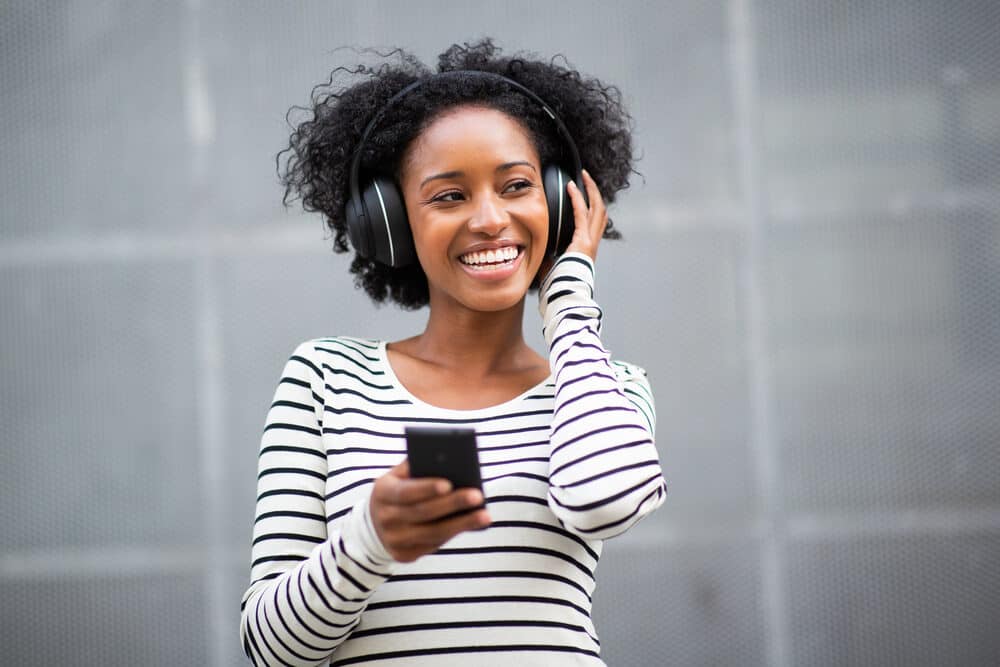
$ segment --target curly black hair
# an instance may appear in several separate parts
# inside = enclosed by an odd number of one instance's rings
[[[333,234],[335,252],[348,252],[345,210],[349,200],[349,167],[365,127],[392,96],[413,82],[432,77],[434,73],[413,56],[399,49],[379,55],[384,61],[376,67],[360,65],[353,69],[338,67],[327,80],[312,90],[310,108],[294,107],[288,113],[298,110],[309,113],[309,117],[293,127],[288,146],[275,159],[286,206],[298,198],[306,211],[319,211]],[[531,89],[561,117],[578,147],[582,164],[594,179],[608,204],[614,201],[616,193],[628,187],[633,168],[632,123],[617,88],[579,74],[561,55],[547,62],[530,55],[501,56],[501,50],[488,38],[478,42],[453,45],[439,56],[437,72],[477,70],[501,74]],[[442,77],[423,84],[395,103],[366,140],[360,164],[362,173],[381,172],[399,179],[400,161],[417,135],[445,111],[464,104],[492,107],[520,121],[532,135],[542,163],[563,162],[563,144],[552,122],[535,102],[496,79],[471,75]],[[418,309],[429,302],[427,279],[419,264],[395,269],[357,255],[350,266],[357,286],[363,288],[377,304],[389,297],[405,309]],[[346,87],[334,86],[334,80],[347,74],[355,81]],[[610,221],[604,238],[621,237]]]

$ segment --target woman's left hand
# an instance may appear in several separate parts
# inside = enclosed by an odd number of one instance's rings
[[[575,182],[571,182],[566,186],[573,207],[575,227],[574,233],[566,252],[579,252],[585,254],[595,261],[598,247],[608,223],[607,209],[597,185],[588,172],[584,169],[583,174],[584,184],[590,204],[589,208]]]

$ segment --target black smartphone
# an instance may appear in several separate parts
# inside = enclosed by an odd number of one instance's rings
[[[482,490],[482,483],[475,430],[469,428],[405,427],[408,455],[411,477],[440,477],[448,479],[456,489],[470,487]]]

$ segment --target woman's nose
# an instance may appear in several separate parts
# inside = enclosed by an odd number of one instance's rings
[[[484,195],[478,201],[469,224],[470,230],[494,236],[507,227],[509,223],[509,217],[501,201],[496,196],[490,195]]]

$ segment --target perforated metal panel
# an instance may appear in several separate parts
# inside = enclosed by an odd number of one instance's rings
[[[143,576],[54,577],[41,580],[4,581],[0,586],[4,602],[0,616],[3,623],[3,663],[10,665],[45,665],[58,664],[81,665],[197,665],[206,663],[208,653],[206,649],[204,594],[198,577],[151,573]]]
[[[735,539],[725,544],[690,544],[668,550],[656,545],[636,546],[624,549],[609,545],[605,563],[599,570],[600,587],[595,598],[595,623],[600,630],[602,655],[609,665],[764,665],[766,657],[766,628],[761,612],[759,547],[754,542]]]
[[[320,220],[283,210],[272,157],[286,142],[285,112],[336,66],[353,64],[351,46],[406,47],[429,63],[447,44],[492,34],[506,49],[565,54],[579,69],[618,85],[634,115],[642,174],[611,212],[626,241],[601,247],[597,296],[605,309],[605,341],[615,355],[647,368],[657,397],[658,441],[671,492],[664,508],[608,547],[599,569],[594,619],[612,667],[675,665],[990,665],[1000,663],[997,612],[1000,607],[1000,14],[1000,4],[986,0],[853,1],[683,0],[562,5],[517,0],[500,4],[451,2],[143,3],[13,1],[0,8],[0,486],[0,664],[243,665],[237,631],[239,599],[246,584],[258,433],[285,357],[303,338],[340,333],[398,339],[419,330],[424,314],[372,307],[351,285],[345,257],[332,258]],[[533,303],[526,316],[529,340],[540,342]]]

